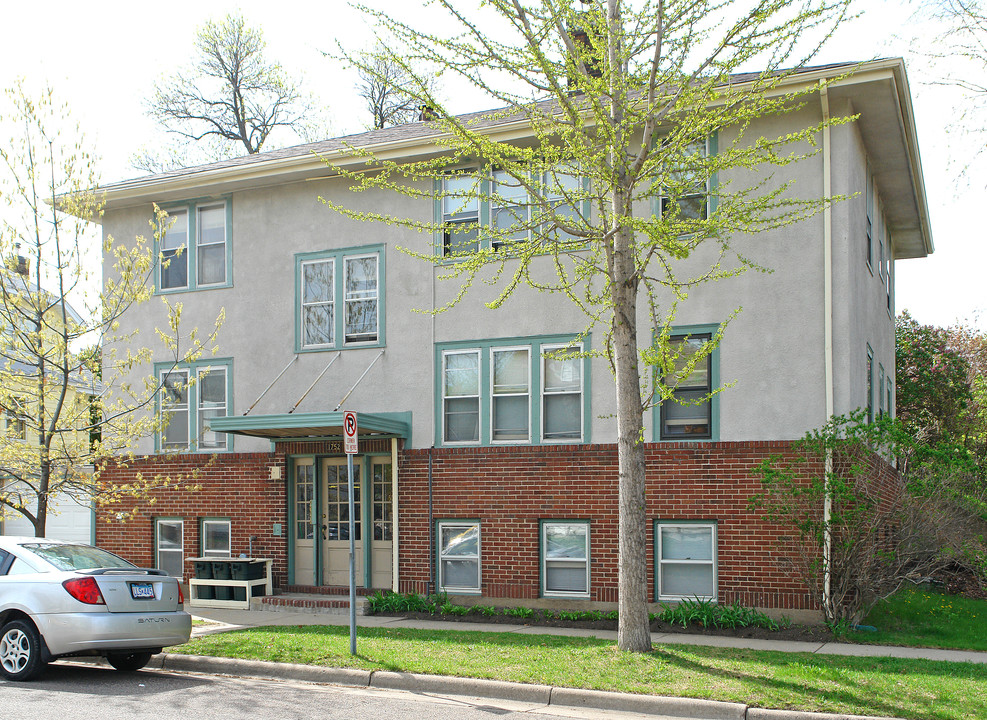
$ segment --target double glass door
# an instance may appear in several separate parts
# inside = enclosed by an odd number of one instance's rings
[[[349,584],[349,543],[350,539],[347,461],[345,457],[329,457],[318,459],[298,459],[295,464],[295,542],[295,583],[301,585],[317,584],[342,586]],[[358,587],[390,588],[392,577],[393,489],[390,457],[358,456],[354,458],[354,531],[356,583]]]

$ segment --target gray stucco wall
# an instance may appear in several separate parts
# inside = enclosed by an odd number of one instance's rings
[[[587,321],[563,296],[522,288],[498,311],[484,307],[497,291],[480,283],[454,310],[434,316],[422,311],[445,304],[459,285],[439,279],[449,267],[432,267],[399,251],[400,246],[424,250],[432,239],[404,228],[356,223],[325,208],[316,197],[327,195],[359,209],[388,207],[395,216],[432,219],[431,203],[378,193],[349,193],[340,179],[325,179],[232,193],[232,287],[162,295],[127,316],[142,343],[161,355],[163,347],[153,331],[167,322],[161,299],[183,302],[183,329],[208,330],[223,307],[227,317],[219,335],[217,357],[233,358],[232,413],[242,414],[295,355],[295,254],[381,244],[385,261],[386,350],[342,408],[371,412],[413,412],[413,447],[431,446],[435,435],[435,343],[581,332]],[[736,248],[769,270],[698,286],[680,306],[674,325],[720,323],[740,310],[728,327],[719,351],[720,381],[730,386],[720,394],[719,440],[791,440],[825,421],[823,311],[823,220],[819,215],[797,224],[734,240]],[[893,335],[880,284],[861,261],[864,149],[853,125],[833,129],[833,192],[862,195],[838,204],[833,211],[837,412],[863,404],[864,350],[868,341],[886,370],[893,373]],[[296,412],[331,411],[381,351],[371,348],[345,349]],[[303,352],[251,414],[287,413],[337,352]],[[613,384],[606,360],[595,359],[592,368],[592,442],[615,441]],[[776,168],[771,183],[791,182],[794,196],[817,197],[822,193],[822,156],[818,153],[791,166]],[[103,229],[121,240],[148,233],[149,205],[106,213]],[[810,106],[792,115],[765,120],[748,130],[748,136],[781,134],[819,121],[820,108]],[[713,256],[703,249],[682,265],[687,273],[707,266]],[[237,437],[234,450],[267,450],[268,441]],[[719,181],[741,185],[751,178],[728,172]],[[600,349],[606,328],[591,328],[593,348]],[[643,344],[649,331],[644,302],[639,317]],[[646,415],[646,440],[653,440],[651,414]],[[733,140],[726,132],[719,138],[721,148]],[[550,272],[546,258],[535,271]],[[150,438],[140,449],[154,450]]]

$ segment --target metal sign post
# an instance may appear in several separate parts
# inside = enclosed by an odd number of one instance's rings
[[[348,484],[348,518],[349,540],[349,603],[350,625],[350,649],[351,655],[356,655],[357,650],[356,641],[356,603],[355,580],[355,511],[353,457],[358,451],[357,422],[357,413],[348,410],[344,415],[344,450],[347,456]]]

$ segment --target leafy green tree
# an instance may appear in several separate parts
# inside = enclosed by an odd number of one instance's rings
[[[498,310],[522,285],[563,295],[587,315],[587,329],[602,329],[605,339],[597,351],[609,360],[615,383],[618,456],[619,614],[618,647],[641,652],[651,648],[647,608],[644,412],[657,402],[672,402],[677,377],[686,377],[712,350],[718,336],[690,356],[670,340],[675,308],[696,285],[742,273],[759,265],[733,244],[733,238],[794,223],[822,209],[828,199],[799,200],[788,183],[746,182],[718,185],[715,207],[709,202],[711,179],[731,168],[782,167],[811,154],[822,125],[802,128],[776,138],[746,133],[755,118],[786,113],[820,87],[789,88],[784,83],[848,13],[845,0],[756,0],[752,2],[677,0],[622,2],[618,0],[492,0],[480,4],[438,0],[432,5],[457,26],[424,31],[376,12],[382,55],[408,73],[407,93],[433,112],[432,124],[447,151],[435,158],[400,164],[355,147],[377,172],[357,173],[338,168],[356,190],[383,189],[431,203],[434,183],[441,188],[439,201],[454,209],[480,199],[503,210],[497,221],[481,229],[476,222],[429,223],[418,217],[394,217],[385,210],[358,213],[342,203],[324,200],[333,209],[356,219],[396,224],[434,234],[435,247],[405,248],[412,256],[443,264],[443,276],[460,285],[459,300],[472,288],[492,289],[487,305]],[[470,84],[501,110],[458,118],[435,95],[416,67],[438,68],[443,77]],[[503,139],[488,130],[502,122],[523,128],[521,140]],[[728,129],[740,139],[706,153],[708,138]],[[685,269],[681,263],[709,245],[710,265]],[[736,72],[761,68],[737,81]],[[359,66],[372,75],[372,63]]]
[[[969,380],[970,364],[952,344],[949,330],[919,323],[905,310],[896,320],[896,415],[918,438],[933,443],[962,439],[967,429],[967,411],[973,398]]]
[[[984,487],[978,482],[977,467],[971,455],[961,446],[927,442],[913,435],[909,427],[889,417],[866,423],[861,410],[851,415],[836,417],[793,444],[793,457],[774,456],[765,460],[754,470],[763,487],[751,500],[750,508],[780,526],[781,533],[775,548],[778,563],[789,563],[822,608],[827,623],[835,630],[845,630],[859,623],[876,603],[897,591],[903,584],[959,567],[987,580],[987,519]],[[896,469],[886,461],[889,457],[896,460]]]

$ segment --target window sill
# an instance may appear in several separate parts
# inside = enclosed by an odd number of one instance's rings
[[[375,342],[359,343],[355,343],[340,345],[330,345],[315,347],[296,347],[295,353],[313,353],[336,352],[352,350],[381,348],[386,347],[386,343],[382,340]]]
[[[549,599],[559,599],[582,600],[590,600],[592,595],[588,592],[584,593],[574,593],[552,592],[542,592],[542,598]]]
[[[233,287],[233,282],[228,283],[199,286],[188,286],[176,288],[169,288],[165,289],[159,288],[155,288],[154,295],[167,295],[184,293],[201,292],[216,290],[229,289]]]

